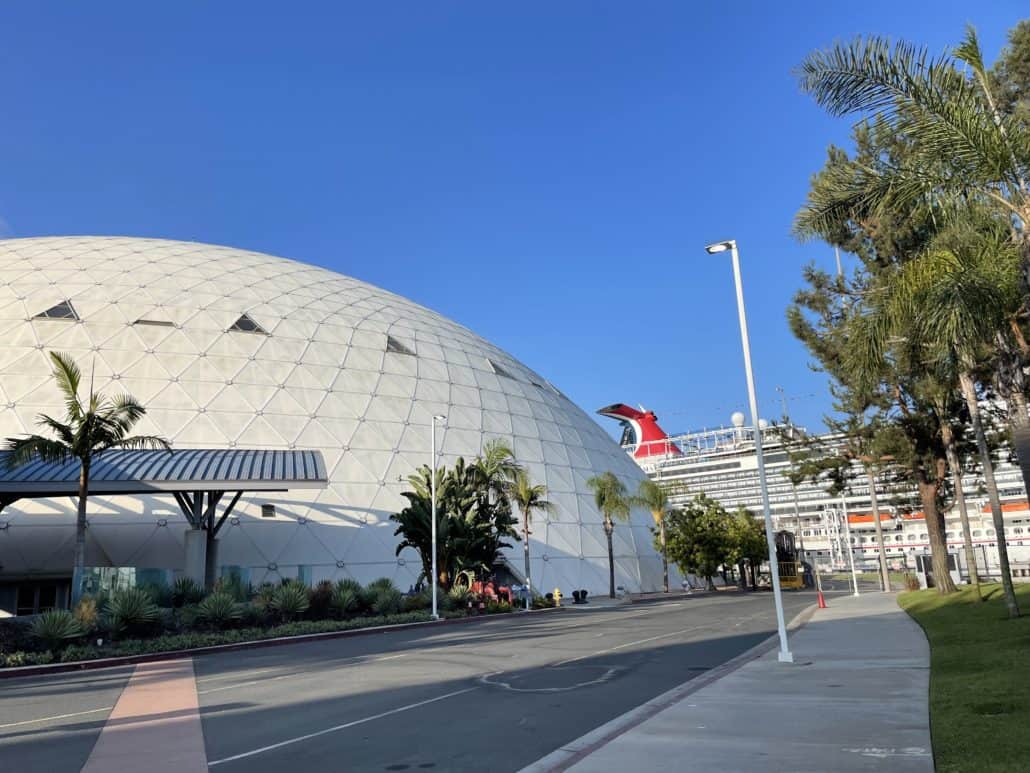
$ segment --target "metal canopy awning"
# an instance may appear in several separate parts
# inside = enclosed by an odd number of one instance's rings
[[[96,457],[90,468],[89,495],[173,495],[186,518],[195,529],[206,529],[214,537],[244,492],[326,488],[328,483],[324,460],[320,451],[304,450],[186,449],[172,450],[109,450]],[[0,510],[19,499],[77,496],[80,465],[76,459],[60,463],[35,461],[10,470],[5,463],[6,452],[0,452]],[[215,522],[216,508],[226,491],[236,494]]]
[[[327,476],[323,457],[319,451],[301,450],[187,449],[177,449],[170,452],[165,450],[110,450],[97,457],[91,465],[89,491],[91,495],[114,494],[156,494],[186,491],[278,491],[303,488],[326,488]],[[8,452],[0,452],[0,497],[16,499],[74,495],[78,493],[79,463],[77,459],[55,464],[38,460],[10,470],[4,462]]]

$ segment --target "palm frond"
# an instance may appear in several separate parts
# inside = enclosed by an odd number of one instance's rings
[[[15,469],[35,460],[39,460],[50,463],[63,463],[73,456],[70,447],[56,440],[37,435],[31,435],[23,438],[8,438],[3,449],[8,452],[4,458],[5,466],[9,469]]]
[[[171,443],[166,439],[160,436],[142,435],[137,435],[118,439],[98,451],[116,448],[131,449],[162,449],[172,453]]]
[[[78,393],[81,380],[81,371],[70,355],[62,352],[53,351],[49,353],[52,363],[52,371],[58,387],[64,396],[68,416],[73,422],[81,418],[84,412]]]
[[[37,419],[37,425],[48,427],[57,437],[62,442],[70,447],[74,446],[75,435],[74,434],[74,428],[69,424],[63,423],[46,414],[38,414]]]

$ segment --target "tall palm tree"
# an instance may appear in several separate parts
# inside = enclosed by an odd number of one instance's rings
[[[530,609],[531,587],[531,579],[529,538],[531,533],[530,527],[533,512],[540,512],[546,515],[554,512],[554,505],[546,499],[547,489],[545,485],[541,484],[534,485],[527,471],[520,468],[515,471],[514,475],[507,488],[507,495],[509,500],[519,511],[522,517],[522,525],[524,549],[524,566],[526,590],[526,609]]]
[[[1002,511],[975,378],[980,353],[994,341],[997,333],[1005,328],[1007,312],[1018,302],[1018,255],[997,230],[962,219],[951,228],[944,230],[925,254],[885,276],[867,326],[874,334],[864,337],[864,355],[871,363],[883,358],[891,341],[902,341],[913,357],[922,359],[941,384],[956,379],[970,417],[996,531],[1002,583],[1010,617],[1020,616],[1010,572]]]
[[[938,197],[959,196],[991,203],[1013,220],[1020,243],[1025,272],[1030,263],[1030,132],[1017,116],[1000,112],[991,77],[985,65],[975,30],[968,26],[963,42],[950,54],[934,57],[924,48],[879,37],[861,38],[810,54],[799,67],[800,86],[832,115],[856,114],[874,118],[875,122],[906,138],[909,152],[902,164],[888,163],[877,169],[857,165],[841,176],[839,189],[812,198],[799,218],[799,225],[817,230],[820,223],[831,225],[841,213],[855,207],[884,209]]]
[[[665,489],[658,483],[649,479],[640,482],[637,494],[632,500],[633,503],[645,508],[651,513],[657,527],[663,566],[663,588],[665,593],[669,593],[669,585],[665,517],[669,509],[669,498]]]
[[[612,537],[615,520],[627,521],[629,517],[631,504],[625,486],[610,470],[602,474],[588,479],[587,484],[593,491],[596,505],[603,515],[603,524],[607,540],[609,566],[610,598],[615,598],[614,560],[613,543]]]
[[[170,448],[168,441],[156,436],[129,436],[131,429],[146,413],[145,408],[131,395],[125,394],[112,398],[93,391],[91,383],[88,398],[84,401],[79,395],[81,371],[69,355],[58,352],[50,352],[53,376],[64,398],[66,415],[63,422],[45,414],[39,414],[37,424],[49,429],[56,437],[37,435],[6,439],[6,466],[16,468],[36,459],[51,463],[61,463],[71,459],[79,460],[79,487],[71,602],[74,607],[82,596],[85,558],[86,511],[92,462],[106,451],[115,448]]]

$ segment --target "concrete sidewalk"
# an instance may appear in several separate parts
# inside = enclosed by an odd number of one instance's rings
[[[795,664],[779,664],[775,648],[712,682],[699,677],[700,688],[692,688],[689,682],[549,755],[525,771],[708,771],[712,770],[811,771],[933,771],[928,715],[929,647],[920,627],[897,606],[894,594],[870,593],[859,597],[833,596],[830,609],[818,610],[809,623],[789,636]]]

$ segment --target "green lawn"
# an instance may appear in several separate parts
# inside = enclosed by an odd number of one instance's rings
[[[1023,618],[1009,621],[999,585],[983,585],[986,602],[977,602],[974,589],[965,586],[957,593],[943,597],[932,589],[899,594],[899,604],[923,627],[931,646],[930,710],[932,739],[937,770],[946,773],[961,771],[1030,771],[1030,584],[1016,585]]]

